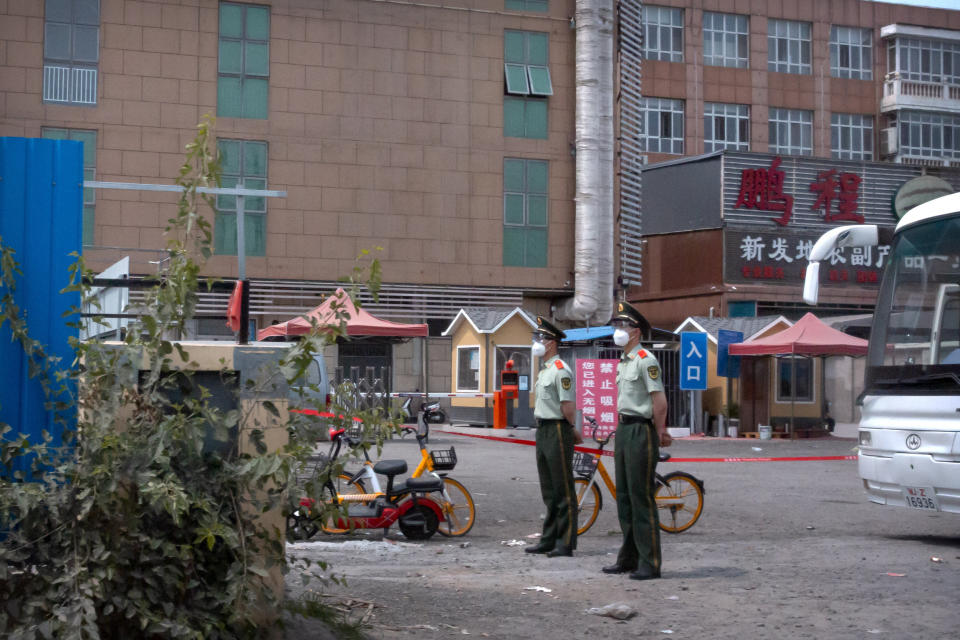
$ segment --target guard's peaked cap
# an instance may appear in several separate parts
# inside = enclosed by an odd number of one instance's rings
[[[539,334],[550,340],[561,341],[566,337],[566,333],[561,330],[541,316],[537,315],[537,327],[534,331],[535,334]]]
[[[616,304],[616,310],[612,320],[624,321],[641,330],[642,336],[649,337],[651,333],[651,325],[641,313],[634,307],[627,302],[619,301]]]

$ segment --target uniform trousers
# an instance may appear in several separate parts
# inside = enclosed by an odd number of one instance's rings
[[[539,419],[536,435],[536,459],[542,498],[546,508],[546,512],[540,544],[545,548],[563,548],[571,550],[576,549],[577,533],[577,505],[572,468],[574,448],[574,427],[564,419]]]
[[[659,438],[652,421],[637,417],[621,416],[615,436],[615,474],[618,516],[623,537],[623,541],[618,555],[617,564],[628,569],[647,568],[653,574],[659,576],[661,564],[660,529],[655,496],[655,471],[659,456]]]

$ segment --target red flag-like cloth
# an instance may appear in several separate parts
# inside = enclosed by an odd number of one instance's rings
[[[228,302],[227,315],[227,320],[226,325],[235,333],[239,331],[241,327],[241,310],[242,304],[243,280],[238,280]]]

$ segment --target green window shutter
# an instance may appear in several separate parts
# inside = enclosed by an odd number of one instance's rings
[[[55,128],[50,128],[44,127],[42,130],[42,138],[54,140],[67,140],[69,133],[67,129]]]
[[[507,93],[515,95],[528,95],[530,92],[525,65],[517,64],[505,63],[505,75],[507,87]]]
[[[506,158],[504,161],[504,192],[521,192],[525,191],[525,160]]]
[[[247,39],[267,41],[270,39],[270,11],[269,7],[261,6],[248,6],[246,9],[246,32],[245,36]]]
[[[235,4],[221,3],[220,8],[220,23],[219,36],[224,37],[235,38],[239,39],[243,37],[243,6]]]
[[[262,142],[246,141],[243,144],[243,175],[247,176],[266,177],[267,173],[267,144]]]
[[[266,244],[266,216],[262,214],[248,213],[244,217],[245,251],[247,256],[264,256]]]
[[[526,266],[524,253],[525,249],[525,230],[521,227],[513,227],[505,226],[503,236],[503,266]]]
[[[225,175],[239,175],[241,171],[241,141],[233,140],[217,140],[217,147],[220,154],[221,170]]]
[[[244,63],[244,72],[249,75],[262,76],[269,76],[269,48],[267,44],[263,43],[254,43],[246,42],[244,48],[245,52]]]
[[[552,84],[549,69],[544,66],[528,66],[527,69],[529,80],[530,94],[538,96],[548,96],[553,95]]]
[[[266,199],[263,197],[246,197],[244,203],[245,211],[250,212],[255,212],[264,213],[266,210]],[[266,190],[266,179],[246,177],[244,180],[244,188],[251,189]]]
[[[508,63],[517,63],[522,64],[526,63],[526,33],[519,31],[508,31],[504,31],[504,60]]]
[[[504,113],[503,117],[504,125],[504,135],[507,137],[525,137],[526,133],[525,118],[525,100],[505,96],[503,105]]]
[[[227,255],[237,255],[236,237],[237,233],[236,224],[236,213],[218,213],[215,216],[214,233],[214,250],[216,254]]]
[[[241,79],[237,77],[222,76],[218,78],[217,97],[217,115],[223,117],[242,117]]]
[[[531,226],[538,226],[543,227],[547,226],[547,197],[540,195],[528,195],[527,218],[527,224]]]
[[[544,139],[548,139],[548,115],[547,103],[545,100],[533,99],[525,100],[525,129],[527,138]]]
[[[533,12],[548,12],[548,0],[526,0],[526,10]]]
[[[524,198],[523,194],[511,194],[509,193],[504,195],[504,224],[511,225],[523,225],[525,222],[524,207]]]
[[[526,229],[525,246],[526,251],[525,260],[525,266],[530,267],[547,267],[547,229]]]
[[[93,245],[94,239],[95,206],[90,204],[83,206],[82,223],[82,245]]]
[[[548,163],[545,161],[527,160],[527,191],[530,193],[546,194],[548,181]]]
[[[250,78],[245,78],[242,86],[243,117],[248,118],[266,119],[268,114],[268,81],[264,79]]]
[[[224,40],[220,40],[219,47],[218,72],[222,73],[241,74],[243,65],[242,43],[238,41]]]
[[[549,64],[548,55],[548,34],[539,32],[527,32],[527,54],[524,62],[531,65],[536,65],[545,66]]]

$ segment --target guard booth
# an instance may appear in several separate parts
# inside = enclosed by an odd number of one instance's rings
[[[531,336],[537,325],[531,316],[519,307],[511,308],[462,308],[442,335],[451,338],[451,393],[458,394],[451,399],[450,422],[484,426],[495,425],[494,394],[502,390],[504,382],[501,378],[501,372],[507,370],[506,363],[512,360],[516,386],[515,397],[507,400],[506,427],[533,427],[533,399],[531,395],[534,374],[531,353]],[[511,382],[514,376],[507,376]]]

